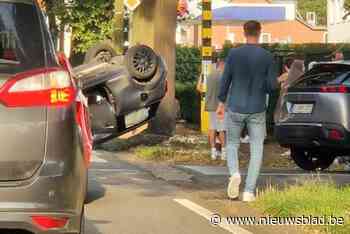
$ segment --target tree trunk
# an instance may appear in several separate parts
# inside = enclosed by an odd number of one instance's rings
[[[124,2],[121,0],[115,0],[114,7],[115,11],[114,18],[114,26],[113,41],[118,54],[122,54],[124,50]]]

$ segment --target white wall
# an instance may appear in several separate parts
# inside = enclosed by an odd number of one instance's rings
[[[328,31],[328,42],[333,43],[338,43],[345,42],[350,43],[350,30],[349,32],[350,26],[350,21],[346,21],[348,22],[339,23],[329,26]]]
[[[328,24],[328,42],[334,43],[341,42],[350,42],[350,33],[349,29],[350,25],[350,17],[347,18],[349,19],[344,20],[343,17],[345,15],[345,11],[343,6],[344,4],[344,0],[329,0],[327,1],[328,7],[327,5],[328,14],[327,12]]]

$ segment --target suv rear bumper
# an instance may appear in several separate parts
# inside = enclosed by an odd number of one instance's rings
[[[73,234],[78,234],[80,225],[80,216],[68,213],[40,213],[34,212],[30,213],[22,212],[0,212],[0,229],[9,230],[8,233],[12,233],[11,230],[17,230],[29,232],[31,234],[62,234],[66,233]],[[51,230],[44,230],[40,228],[32,222],[31,217],[34,216],[48,216],[58,218],[62,217],[69,218],[69,221],[65,227],[61,229]]]
[[[44,176],[40,175],[28,185],[9,187],[0,187],[0,229],[10,229],[23,230],[35,234],[46,234],[79,233],[80,226],[81,212],[83,208],[85,196],[83,192],[85,188],[75,185],[68,175]],[[32,216],[46,216],[56,218],[67,218],[68,220],[67,225],[63,228],[55,230],[45,231],[32,221]]]
[[[340,150],[345,149],[350,149],[350,132],[348,131],[342,126],[335,124],[329,124],[307,123],[277,123],[275,127],[275,136],[280,145],[287,147],[291,146],[310,147],[320,147]],[[329,138],[329,134],[330,130],[336,130],[342,134],[343,138],[340,140],[334,140]]]

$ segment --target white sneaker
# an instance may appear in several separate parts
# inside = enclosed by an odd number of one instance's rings
[[[256,198],[254,194],[249,192],[244,192],[242,196],[242,201],[245,202],[252,202],[256,200]]]
[[[217,160],[217,152],[215,148],[211,150],[211,159],[213,160]]]
[[[241,141],[241,143],[246,144],[248,144],[250,139],[249,140],[249,135],[244,136],[246,137],[240,139]]]
[[[227,154],[226,149],[223,149],[221,153],[221,160],[223,161],[227,161]]]
[[[346,172],[350,172],[350,163],[345,163],[344,168],[344,169]]]
[[[239,175],[234,175],[236,176],[231,176],[230,179],[227,190],[228,197],[231,199],[235,199],[239,197],[239,188],[241,181],[241,176]]]

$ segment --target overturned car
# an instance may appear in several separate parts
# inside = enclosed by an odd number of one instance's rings
[[[146,123],[155,116],[160,103],[167,90],[167,69],[164,60],[150,48],[144,45],[138,45],[129,49],[125,56],[116,56],[106,61],[97,60],[92,60],[87,63],[74,68],[73,71],[82,88],[84,94],[88,100],[92,130],[95,144],[102,143],[141,126]]]

